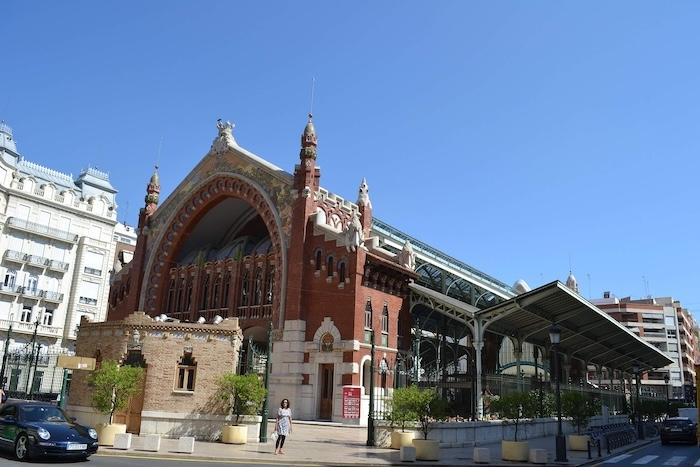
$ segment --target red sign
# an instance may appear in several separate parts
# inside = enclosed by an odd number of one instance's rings
[[[361,405],[360,387],[343,387],[343,418],[360,418],[360,403]]]

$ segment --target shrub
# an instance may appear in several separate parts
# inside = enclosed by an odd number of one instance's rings
[[[532,390],[528,393],[532,401],[530,403],[532,407],[534,417],[543,418],[552,416],[555,411],[555,400],[554,396],[551,392],[542,390]]]
[[[571,423],[575,426],[579,435],[580,435],[583,429],[589,424],[590,418],[600,413],[600,401],[589,397],[578,392],[566,392],[561,395],[562,411],[563,415],[572,419]]]
[[[522,392],[514,392],[502,396],[498,399],[491,402],[491,410],[499,414],[499,418],[503,420],[510,421],[514,424],[515,428],[513,441],[517,441],[519,423],[524,418],[531,418],[535,414],[534,399],[530,393]]]
[[[389,416],[393,428],[396,423],[401,429],[401,431],[405,431],[405,425],[409,422],[418,420],[418,415],[415,411],[415,405],[413,401],[413,391],[409,388],[400,388],[394,390],[391,403],[391,407]]]
[[[236,415],[235,424],[238,425],[240,421],[240,417],[244,415],[253,415],[257,414],[267,394],[266,390],[263,386],[258,375],[254,374],[240,375],[229,372],[221,376],[218,382],[218,396],[224,403],[230,414]]]
[[[401,403],[405,411],[406,415],[414,416],[419,423],[420,429],[423,435],[423,439],[427,440],[429,432],[433,427],[435,422],[440,420],[445,416],[446,401],[440,399],[437,393],[434,389],[421,389],[416,386],[412,386],[394,391],[394,398],[399,390]]]
[[[89,379],[93,391],[92,398],[93,407],[104,414],[109,415],[109,423],[112,424],[114,413],[125,409],[131,395],[138,391],[144,373],[142,368],[129,366],[119,366],[117,362],[112,360],[106,360],[102,362],[101,367],[93,372]]]

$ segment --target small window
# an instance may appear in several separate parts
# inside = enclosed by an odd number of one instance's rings
[[[365,308],[364,321],[364,325],[365,329],[372,329],[372,307],[371,300],[367,299]]]
[[[339,280],[340,284],[345,282],[346,274],[346,266],[344,261],[338,264],[338,272]]]
[[[192,352],[185,352],[179,363],[176,378],[176,385],[175,389],[179,391],[186,391],[193,392],[195,387],[196,365],[197,365],[195,360],[192,356]]]
[[[26,305],[24,305],[23,309],[20,316],[20,321],[26,323],[31,323],[32,317],[32,306]]]
[[[7,269],[6,272],[3,283],[3,285],[9,288],[14,288],[17,274],[17,271],[14,269]]]
[[[382,312],[381,323],[381,328],[383,333],[388,333],[389,331],[389,317],[388,306],[385,302]]]
[[[328,277],[332,277],[333,275],[333,264],[334,260],[332,256],[329,256],[327,260],[327,275]]]
[[[42,319],[42,324],[48,326],[52,326],[54,313],[54,310],[52,310],[47,309],[44,313]]]
[[[322,266],[322,254],[321,250],[317,250],[315,256],[315,269],[316,271],[320,271]]]

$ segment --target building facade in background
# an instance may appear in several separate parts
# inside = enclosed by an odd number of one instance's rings
[[[670,399],[695,402],[695,362],[698,350],[697,345],[698,326],[691,314],[680,302],[670,297],[647,298],[643,299],[617,298],[609,292],[605,292],[603,298],[591,300],[597,306],[641,338],[665,353],[674,363],[662,369],[644,374],[642,378],[642,391],[666,395],[667,391]],[[669,384],[665,383],[668,376]]]
[[[28,161],[19,153],[11,128],[0,123],[0,348],[9,350],[4,367],[5,388],[16,392],[58,392],[61,382],[62,370],[54,368],[52,355],[73,352],[77,329],[82,315],[95,322],[105,319],[110,274],[115,252],[114,232],[116,223],[116,189],[111,185],[108,174],[94,168],[85,169],[77,177]]]

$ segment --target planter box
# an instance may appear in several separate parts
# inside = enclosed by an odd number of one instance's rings
[[[505,440],[501,442],[501,449],[502,453],[501,456],[502,460],[525,462],[527,462],[529,457],[529,446],[527,442],[504,441]]]
[[[228,425],[223,427],[222,431],[221,440],[223,443],[230,444],[246,444],[248,437],[248,427],[245,425]]]
[[[116,433],[117,434],[126,433],[126,424],[98,424],[96,428],[98,435],[98,444],[102,446],[113,446]]]
[[[415,437],[415,433],[411,431],[411,432],[392,431],[391,434],[391,442],[390,449],[400,449],[406,446],[413,446],[412,443]]]
[[[587,451],[588,447],[589,435],[581,435],[569,434],[568,437],[568,445],[569,443],[568,449],[574,451]]]
[[[438,441],[430,440],[417,439],[413,439],[413,445],[416,449],[416,459],[421,460],[438,461],[440,457],[440,445]]]

